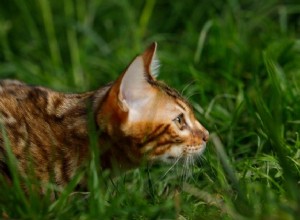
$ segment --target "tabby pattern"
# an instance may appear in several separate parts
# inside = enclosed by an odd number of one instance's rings
[[[0,142],[0,172],[7,180],[11,178],[7,163],[7,149],[9,148],[17,159],[17,167],[20,173],[25,176],[33,168],[35,176],[43,183],[54,179],[55,183],[62,186],[68,183],[77,170],[89,159],[90,154],[89,141],[88,122],[91,114],[97,130],[101,164],[98,165],[105,169],[117,169],[123,171],[137,167],[144,161],[163,161],[171,163],[181,158],[193,157],[201,155],[205,148],[208,137],[208,132],[196,119],[188,102],[183,98],[175,90],[156,80],[154,70],[157,63],[155,58],[156,46],[155,42],[141,55],[136,57],[117,80],[97,90],[81,94],[64,94],[42,87],[27,85],[15,80],[0,80],[0,123],[1,127]]]

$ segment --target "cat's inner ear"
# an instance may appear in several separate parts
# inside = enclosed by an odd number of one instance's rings
[[[153,88],[148,81],[154,81],[158,71],[159,62],[156,58],[157,43],[154,42],[145,50],[143,54],[135,58],[122,76],[120,85],[118,99],[119,97],[119,102],[123,111],[127,111],[130,109],[139,109],[145,106],[145,105],[151,98],[155,93]]]
[[[146,63],[148,58],[141,55],[141,56],[136,57],[123,74],[121,80],[119,88],[119,92],[118,97],[120,105],[123,111],[136,110],[143,108],[149,101],[155,93],[153,88],[148,81],[154,80],[147,72],[145,68],[147,65]]]
[[[158,76],[159,72],[159,64],[160,64],[156,54],[157,44],[158,43],[154,42],[148,47],[142,55],[144,62],[145,70],[149,75],[150,73],[151,77],[155,79]]]

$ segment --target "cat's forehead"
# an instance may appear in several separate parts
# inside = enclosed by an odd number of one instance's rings
[[[187,110],[186,108],[190,109],[191,110],[193,109],[190,103],[183,97],[182,97],[178,91],[174,89],[169,87],[169,86],[162,82],[158,81],[149,81],[150,84],[158,89],[170,97],[175,100],[177,100],[176,102],[182,109]]]

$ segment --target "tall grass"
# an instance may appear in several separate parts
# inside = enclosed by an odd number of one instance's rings
[[[33,190],[27,195],[15,185],[9,187],[0,179],[0,218],[23,219],[212,219],[297,219],[300,215],[300,141],[299,137],[300,119],[300,48],[299,33],[300,5],[298,1],[253,0],[233,1],[154,1],[105,0],[77,1],[14,0],[0,2],[0,78],[15,78],[31,84],[39,84],[64,92],[80,92],[97,88],[116,78],[135,55],[140,52],[152,41],[158,41],[158,54],[162,64],[159,78],[176,88],[189,98],[198,118],[211,133],[211,138],[203,158],[190,168],[192,175],[188,178],[181,179],[182,167],[177,166],[165,175],[170,166],[142,167],[111,179],[99,170],[96,158],[87,166],[89,193],[73,192],[76,184],[83,176],[81,172],[59,196],[55,200],[51,200],[51,192],[59,190],[49,184],[49,195],[41,198]],[[95,134],[91,134],[91,141],[96,150]],[[15,184],[20,180],[15,172]],[[23,180],[29,185],[34,184],[28,180]]]

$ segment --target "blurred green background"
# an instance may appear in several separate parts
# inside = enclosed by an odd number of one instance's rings
[[[211,139],[204,156],[191,167],[177,166],[165,175],[169,168],[165,166],[138,169],[124,174],[112,181],[91,175],[89,181],[95,183],[88,194],[73,194],[68,190],[54,202],[47,198],[40,198],[35,195],[23,196],[22,192],[10,187],[0,189],[0,217],[20,219],[177,219],[297,219],[300,215],[300,142],[299,138],[300,118],[300,2],[296,0],[279,1],[273,0],[181,1],[149,0],[145,1],[121,0],[70,0],[58,1],[36,0],[0,0],[0,78],[15,78],[30,84],[39,84],[62,92],[81,92],[98,88],[117,77],[136,54],[140,53],[153,41],[158,41],[158,56],[161,60],[160,79],[179,90],[191,103],[199,120],[211,132]]]

